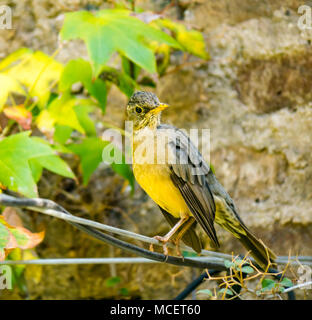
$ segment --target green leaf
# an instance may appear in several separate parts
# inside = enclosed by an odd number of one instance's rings
[[[71,127],[62,125],[58,125],[56,124],[53,138],[55,142],[57,142],[61,144],[65,144],[70,137],[73,130]],[[79,118],[78,119],[79,121]]]
[[[25,132],[13,135],[0,141],[0,182],[5,186],[13,190],[30,197],[34,197],[37,196],[37,187],[33,178],[28,162],[29,159],[38,157],[39,156],[48,155],[53,153],[49,147],[43,144],[35,143],[29,136],[30,132]]]
[[[241,271],[244,273],[250,274],[254,272],[254,269],[250,266],[245,266],[241,268]]]
[[[125,163],[125,158],[123,154],[113,143],[110,143],[103,149],[102,156],[103,161],[111,165],[112,169],[128,181],[133,192],[134,188],[135,181],[133,173],[128,164]]]
[[[87,137],[79,144],[70,144],[68,147],[71,151],[78,155],[81,161],[82,172],[83,176],[83,181],[84,185],[87,185],[92,174],[97,168],[101,162],[105,162],[111,165],[112,169],[117,173],[123,177],[128,180],[133,190],[134,187],[134,177],[132,172],[129,166],[125,162],[124,156],[121,151],[108,141],[105,141],[97,137]],[[119,159],[115,162],[114,159]]]
[[[218,293],[222,294],[226,293],[224,294],[228,295],[232,296],[234,293],[229,288],[225,289],[227,288],[223,288],[219,290]]]
[[[90,87],[86,87],[89,92],[93,97],[97,99],[100,105],[102,112],[105,112],[107,100],[107,90],[105,82],[98,78],[96,79],[95,79]]]
[[[89,62],[82,59],[78,59],[69,61],[65,67],[61,76],[59,84],[59,90],[64,92],[69,90],[74,83],[81,82],[90,94],[95,98],[96,98],[103,112],[105,111],[107,96],[107,91],[105,83],[101,79],[97,79],[93,80],[92,75],[92,68]]]
[[[68,146],[71,151],[78,155],[81,161],[82,172],[83,176],[83,181],[84,185],[87,185],[92,174],[97,168],[102,161],[102,152],[105,146],[110,143],[108,141],[104,141],[99,138],[95,137],[85,138],[80,144],[72,144]]]
[[[93,111],[94,111],[94,107],[90,105],[78,105],[74,107],[74,111],[76,112],[76,115],[80,124],[85,131],[88,136],[96,136],[96,130],[94,122],[91,118],[90,120],[89,114]]]
[[[261,284],[262,286],[261,292],[262,291],[267,291],[271,290],[275,287],[277,283],[274,280],[270,279],[263,279]]]
[[[55,162],[59,165],[56,169],[51,167],[51,160],[56,158],[55,151],[47,144],[40,139],[29,137],[30,132],[21,132],[23,133],[15,134],[0,141],[0,182],[5,186],[14,191],[20,192],[22,194],[29,197],[33,197],[37,196],[37,188],[34,177],[38,178],[39,173],[33,167],[37,165],[32,164],[32,170],[29,163],[31,159],[39,160],[40,165],[40,158],[46,159],[50,159],[44,166],[55,171],[58,171],[64,174],[67,169],[65,171],[65,165],[61,168],[63,161],[60,159]],[[66,176],[71,174],[67,171]]]
[[[123,71],[126,75],[134,80],[136,80],[141,70],[141,68],[137,65],[132,62],[128,59],[126,57],[122,56],[122,69]]]
[[[212,290],[206,289],[201,290],[197,291],[197,294],[202,294],[209,297],[212,297],[213,295],[211,291]]]
[[[107,279],[105,282],[106,287],[110,288],[115,286],[121,282],[121,278],[117,276],[116,277],[112,277]]]
[[[44,156],[36,158],[35,161],[44,168],[59,175],[70,178],[74,179],[75,177],[74,173],[72,171],[65,161],[60,158],[59,156],[54,155],[50,155],[48,156]]]
[[[283,286],[284,287],[288,288],[293,286],[293,284],[291,280],[289,278],[285,277],[283,279],[279,284]]]
[[[87,84],[89,86],[92,81],[92,68],[89,62],[86,61],[80,58],[76,60],[70,60],[64,68],[64,69],[60,78],[59,85],[59,90],[63,92],[67,91],[72,88],[70,87],[74,84],[80,82],[85,85]]]
[[[239,258],[237,258],[234,260],[234,264],[237,266],[241,265],[243,262],[243,260]]]
[[[129,294],[129,290],[126,288],[121,288],[120,290],[120,294],[123,296],[128,296]]]
[[[226,268],[230,268],[234,266],[235,265],[232,261],[225,259],[224,262],[224,264]]]
[[[125,10],[107,9],[93,13],[85,11],[79,11],[66,14],[64,24],[61,31],[61,39],[66,40],[81,38],[86,44],[89,55],[93,63],[94,72],[96,76],[100,73],[101,69],[108,61],[114,52],[118,52],[139,66],[152,73],[156,73],[156,66],[155,57],[152,50],[149,48],[148,41],[155,41],[161,43],[165,43],[176,48],[180,48],[180,46],[172,37],[161,31],[146,24],[137,18],[129,15],[132,12]]]
[[[121,72],[118,70],[114,68],[105,66],[104,68],[103,66],[100,76],[100,78],[106,81],[112,82],[114,84],[125,94],[130,98],[134,92],[137,86],[136,82],[130,77],[126,74]]]
[[[29,165],[35,182],[36,182],[37,184],[40,179],[42,174],[43,168],[36,160],[37,159],[30,159],[29,161]]]

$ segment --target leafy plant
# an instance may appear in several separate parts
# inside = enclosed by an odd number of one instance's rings
[[[178,42],[165,33],[146,24],[137,18],[130,15],[131,11],[127,10],[109,9],[93,13],[85,11],[73,12],[66,15],[64,24],[61,33],[62,40],[69,40],[79,38],[83,40],[86,44],[88,52],[92,61],[95,76],[99,75],[103,66],[108,62],[114,52],[118,52],[142,68],[151,73],[156,73],[156,60],[150,45],[151,40],[160,43],[164,43],[175,48],[182,49]]]
[[[57,52],[51,57],[41,52],[23,48],[14,52],[0,62],[0,83],[3,89],[0,93],[0,109],[9,121],[0,138],[2,170],[0,172],[0,182],[2,186],[17,191],[26,196],[37,196],[36,182],[40,179],[43,168],[66,177],[74,178],[74,174],[59,156],[63,153],[76,153],[80,158],[84,185],[88,183],[90,177],[102,160],[101,149],[111,142],[98,139],[94,123],[90,116],[98,106],[102,112],[106,112],[107,95],[111,86],[115,85],[130,98],[140,82],[155,86],[154,80],[148,79],[148,73],[164,73],[169,63],[170,50],[184,50],[206,59],[203,38],[199,32],[187,29],[182,25],[167,19],[161,19],[157,15],[146,22],[146,16],[123,9],[107,9],[93,13],[86,11],[67,13],[60,35],[63,40],[81,39],[85,42],[91,62],[81,59],[70,60],[65,66],[53,59]],[[134,181],[133,176],[123,157],[122,163],[111,163],[113,170],[122,175],[133,188]],[[30,130],[38,128],[49,143],[24,135],[16,134],[16,131]],[[114,53],[118,53],[121,59],[119,69],[108,64]],[[75,93],[72,89],[74,84],[80,84],[83,89],[83,95]],[[165,53],[167,58],[159,64],[156,56]],[[32,145],[36,152],[29,152]],[[21,102],[18,106],[15,102],[16,98]],[[115,152],[120,152],[118,148],[114,146]],[[5,152],[6,148],[10,148],[11,152]],[[12,133],[12,137],[5,137]],[[38,154],[36,150],[43,152]]]
[[[202,36],[199,32],[186,29],[182,24],[145,13],[139,13],[122,8],[117,8],[93,12],[81,11],[67,13],[60,34],[62,40],[82,39],[86,45],[90,60],[80,58],[69,61],[64,65],[55,59],[61,47],[51,56],[39,51],[22,48],[5,57],[0,63],[0,123],[4,127],[0,128],[0,190],[9,189],[27,197],[38,197],[38,185],[44,169],[61,176],[73,179],[79,184],[79,172],[74,172],[63,159],[64,155],[79,158],[83,185],[87,185],[93,173],[103,161],[109,164],[114,171],[125,179],[133,191],[134,185],[134,177],[121,149],[112,142],[101,138],[101,132],[97,128],[98,116],[108,112],[107,95],[113,85],[129,98],[141,85],[155,87],[159,77],[163,76],[170,65],[170,55],[176,51],[188,52],[204,59],[208,58]],[[0,260],[7,259],[19,260],[36,257],[30,249],[42,241],[44,233],[33,233],[23,227],[11,225],[0,215]],[[13,266],[14,282],[23,287],[23,275],[33,267]],[[119,282],[118,278],[107,280],[107,287],[116,286]],[[128,289],[120,287],[119,295],[128,296]],[[40,277],[39,268],[35,273]],[[117,127],[103,123],[108,127]],[[111,161],[112,157],[120,161]]]
[[[219,281],[219,291],[215,290],[215,295],[207,294],[212,291],[209,290],[205,296],[205,289],[204,289],[197,293],[207,299],[213,298],[216,299],[234,299],[241,296],[246,293],[254,296],[258,299],[267,297],[274,298],[278,295],[284,292],[286,288],[292,287],[292,281],[288,278],[284,276],[287,270],[287,266],[279,275],[282,280],[272,279],[272,274],[266,271],[258,270],[256,266],[254,266],[251,260],[246,257],[242,259],[234,256],[232,260],[225,259],[224,264],[228,270],[227,275],[223,276],[211,277],[208,272],[208,279]],[[240,287],[240,291],[238,293],[235,290]],[[250,287],[249,283],[254,283]]]

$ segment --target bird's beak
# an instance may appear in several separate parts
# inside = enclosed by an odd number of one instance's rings
[[[155,115],[156,115],[160,112],[169,107],[169,105],[161,103],[159,106],[151,110],[150,113],[154,114]]]

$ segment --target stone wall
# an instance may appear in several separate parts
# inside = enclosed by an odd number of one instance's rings
[[[312,61],[312,32],[299,30],[297,9],[304,1],[286,0],[281,1],[221,0],[179,1],[179,6],[166,7],[169,1],[152,1],[137,1],[137,5],[156,10],[166,9],[165,14],[173,18],[184,19],[186,24],[203,31],[211,58],[209,62],[195,64],[165,76],[158,85],[156,92],[162,101],[169,103],[173,108],[163,115],[163,120],[184,128],[211,128],[211,160],[217,176],[233,198],[245,223],[279,255],[312,255],[312,162],[311,158],[312,136],[312,108],[311,99]],[[190,281],[195,271],[164,266],[118,266],[114,269],[102,266],[44,267],[45,276],[39,286],[29,283],[31,298],[111,298],[112,291],[105,290],[105,278],[115,274],[121,275],[123,281],[122,285],[128,288],[131,294],[140,298],[171,298]],[[85,214],[92,212],[93,218],[152,236],[166,231],[166,225],[158,209],[139,188],[134,199],[120,192],[123,182],[107,171],[99,169],[87,189],[82,187],[70,191],[82,202],[89,199],[85,205]],[[2,57],[22,46],[39,49],[51,54],[58,47],[57,34],[62,22],[63,13],[92,5],[106,8],[102,1],[16,0],[7,2],[13,7],[14,21],[14,31],[0,31],[0,53]],[[91,240],[60,222],[55,222],[36,216],[47,228],[47,237],[38,250],[42,257],[127,255]],[[113,90],[108,99],[107,119],[112,119],[121,125],[124,118],[125,97]],[[71,58],[86,55],[84,47],[79,41],[65,45],[56,58],[63,62]],[[222,245],[220,251],[239,253],[244,252],[239,243],[223,230],[216,228]],[[41,195],[69,203],[55,191],[48,193],[41,187]],[[108,192],[111,180],[115,179],[115,190]],[[158,280],[161,269],[163,282]]]

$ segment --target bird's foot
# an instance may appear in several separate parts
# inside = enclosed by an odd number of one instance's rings
[[[176,251],[178,256],[184,259],[184,257],[181,251],[180,246],[180,239],[173,240],[173,239],[166,237],[158,236],[154,236],[153,238],[163,243],[163,251],[166,256],[170,255],[169,254],[169,251],[168,246],[167,246],[169,242],[173,242],[174,243],[176,247]],[[154,252],[154,245],[152,244],[150,244],[150,248],[149,246],[150,251]]]
[[[154,236],[153,238],[163,243],[163,249],[164,255],[168,256],[169,255],[169,251],[167,245],[170,240],[170,238],[159,236]]]

